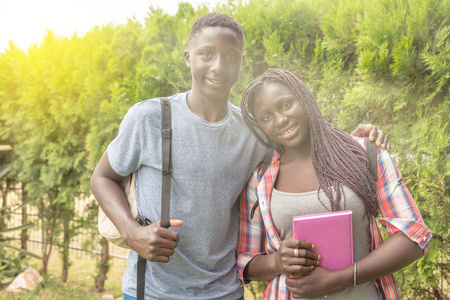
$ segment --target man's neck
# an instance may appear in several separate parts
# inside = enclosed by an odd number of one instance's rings
[[[188,106],[193,113],[199,117],[209,122],[213,123],[218,122],[225,118],[228,112],[228,98],[219,99],[211,100],[196,94],[192,90],[187,93],[187,102]]]

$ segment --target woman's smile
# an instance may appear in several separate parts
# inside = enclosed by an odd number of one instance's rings
[[[293,125],[289,125],[287,129],[277,134],[283,138],[289,138],[295,135],[298,124],[291,124]]]

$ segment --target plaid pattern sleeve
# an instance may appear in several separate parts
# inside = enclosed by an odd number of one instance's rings
[[[424,251],[424,256],[429,250],[430,245],[431,233],[425,224],[415,202],[404,184],[402,176],[400,172],[396,167],[388,151],[378,148],[378,179],[377,183],[378,191],[379,208],[381,215],[380,223],[384,226],[390,236],[400,233],[404,234],[419,245]]]
[[[251,261],[254,256],[265,253],[264,247],[265,239],[265,232],[263,220],[260,213],[260,209],[257,208],[252,219],[250,218],[251,210],[257,199],[256,190],[258,182],[258,170],[255,171],[241,194],[240,201],[240,210],[239,208],[240,220],[237,248],[237,267],[240,279],[245,283],[249,283],[249,280],[245,280],[244,275],[244,270],[247,264]]]
[[[378,175],[377,185],[378,191],[378,205],[381,216],[380,221],[381,225],[386,229],[389,236],[402,233],[418,244],[424,251],[424,255],[429,251],[430,245],[430,240],[432,236],[430,232],[424,223],[421,215],[412,197],[404,184],[402,176],[400,172],[396,167],[388,151],[377,148],[377,159],[378,165],[377,169]],[[398,299],[397,291],[393,274],[377,279],[377,283],[383,295],[383,299],[391,300]],[[374,217],[371,218],[371,233],[372,251],[378,247],[383,243],[381,232]]]

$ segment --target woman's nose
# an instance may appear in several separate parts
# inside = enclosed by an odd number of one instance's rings
[[[287,118],[284,114],[276,112],[274,116],[275,120],[277,126],[281,126],[284,125],[287,120]]]

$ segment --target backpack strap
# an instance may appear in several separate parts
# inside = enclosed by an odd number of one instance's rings
[[[162,179],[161,202],[161,226],[165,228],[170,228],[170,209],[171,187],[172,163],[172,144],[171,146],[172,138],[171,115],[171,110],[170,103],[169,99],[165,98],[160,98],[161,107],[162,111],[162,125],[161,129],[162,141]]]
[[[162,179],[161,202],[161,226],[165,228],[170,227],[170,207],[171,185],[172,163],[172,144],[171,146],[172,138],[171,114],[170,99],[163,97],[158,99],[160,100],[162,114],[161,115],[161,126],[162,148]],[[144,300],[145,290],[145,271],[147,260],[139,255],[138,254],[137,271],[137,300]],[[149,220],[145,218],[140,219],[141,225],[145,226],[151,224]]]
[[[376,145],[374,141],[370,141],[368,137],[364,137],[365,142],[366,146],[366,150],[369,160],[369,169],[371,174],[375,181],[378,179],[377,168],[377,152]]]
[[[262,163],[261,161],[260,167],[262,164],[262,167],[259,178],[258,183],[259,183],[262,178],[270,165],[271,164],[273,155],[268,155],[270,156],[265,157],[263,161]],[[250,217],[252,219],[256,210],[259,205],[259,200],[258,198],[253,206],[252,205]]]

